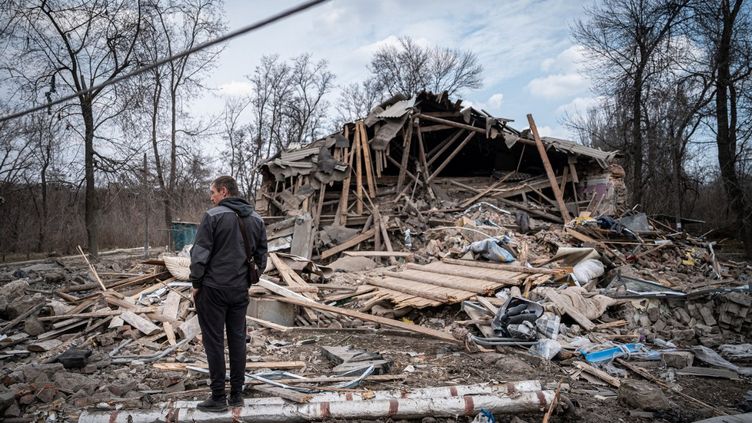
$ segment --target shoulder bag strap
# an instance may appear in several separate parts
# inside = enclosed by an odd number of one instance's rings
[[[246,260],[250,263],[252,263],[252,257],[250,244],[243,219],[236,213],[241,231],[241,234],[243,239],[246,252]]]

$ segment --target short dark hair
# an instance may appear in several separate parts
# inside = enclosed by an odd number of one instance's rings
[[[212,184],[218,192],[223,187],[227,189],[229,195],[234,197],[238,197],[240,195],[236,180],[231,176],[224,175],[217,178],[212,182]]]

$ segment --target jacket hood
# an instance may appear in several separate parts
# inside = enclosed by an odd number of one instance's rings
[[[238,216],[245,217],[250,216],[254,210],[253,208],[245,199],[237,197],[229,197],[220,201],[219,206],[224,206],[229,208],[240,215]]]

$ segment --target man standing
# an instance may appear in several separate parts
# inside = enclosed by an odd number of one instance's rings
[[[213,206],[204,216],[198,229],[191,253],[190,278],[193,288],[192,292],[197,312],[209,368],[211,395],[209,399],[198,404],[198,410],[224,412],[228,406],[243,406],[242,388],[244,383],[246,355],[246,309],[248,304],[249,272],[245,242],[249,243],[252,256],[260,274],[266,267],[267,241],[264,222],[248,202],[240,198],[236,182],[231,176],[221,176],[212,182],[210,189]],[[226,327],[230,369],[230,397],[228,402],[225,391],[225,381],[226,373],[223,331]],[[246,233],[246,241],[241,231],[244,226]]]

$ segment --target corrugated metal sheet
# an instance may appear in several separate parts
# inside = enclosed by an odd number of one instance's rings
[[[552,137],[542,137],[541,140],[547,147],[553,147],[555,150],[570,153],[575,155],[589,157],[597,161],[602,168],[607,168],[610,163],[619,153],[618,151],[607,152],[597,149],[578,144],[572,141],[560,139]]]
[[[390,119],[399,118],[406,114],[409,110],[415,106],[416,97],[414,95],[411,99],[399,101],[392,105],[382,112],[378,113],[376,117],[384,119]]]

